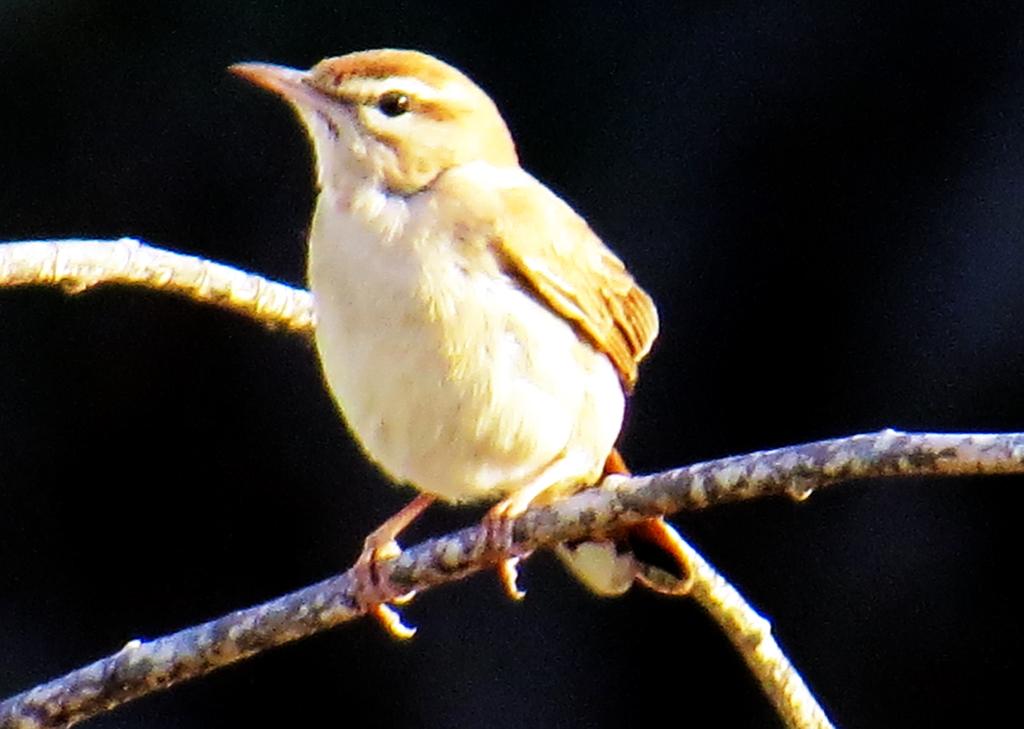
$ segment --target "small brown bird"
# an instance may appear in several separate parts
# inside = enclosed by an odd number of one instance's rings
[[[614,447],[622,425],[625,397],[635,386],[638,363],[648,352],[659,328],[655,307],[612,252],[564,201],[520,167],[512,138],[492,100],[460,71],[424,53],[400,50],[373,50],[326,59],[307,71],[259,63],[234,64],[232,71],[282,96],[295,107],[315,147],[319,195],[309,237],[308,275],[317,317],[316,342],[325,378],[350,430],[368,455],[392,480],[412,484],[421,494],[368,537],[356,569],[372,595],[374,556],[394,549],[397,534],[435,499],[460,502],[500,499],[485,519],[494,535],[507,537],[511,521],[537,499],[547,500],[597,483],[606,473],[626,471]],[[622,593],[637,576],[646,580],[650,572],[611,545],[584,544],[558,552],[591,589],[608,594]],[[664,522],[653,520],[632,533],[670,551],[678,580],[658,581],[661,588],[676,593],[685,585],[685,565],[663,536]],[[514,595],[514,565],[506,582]]]

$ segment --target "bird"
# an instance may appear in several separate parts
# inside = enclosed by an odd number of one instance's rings
[[[392,481],[412,485],[420,494],[366,537],[355,571],[371,610],[397,633],[400,625],[383,600],[374,599],[375,559],[397,552],[397,535],[436,499],[453,503],[495,502],[483,519],[497,544],[510,538],[510,523],[533,503],[544,503],[628,471],[615,445],[622,427],[626,398],[635,388],[639,363],[649,352],[660,328],[656,308],[619,259],[564,200],[521,167],[510,131],[490,96],[454,66],[424,52],[385,48],[326,58],[307,70],[254,61],[232,65],[230,71],[282,97],[295,109],[314,147],[318,195],[308,237],[308,280],[316,313],[315,344],[327,385],[348,428],[364,452]],[[597,594],[621,594],[636,578],[664,592],[679,593],[687,589],[685,564],[660,518],[645,522],[621,538],[561,546],[557,552],[577,576]],[[639,538],[669,554],[660,566],[636,565],[625,542]],[[520,598],[512,559],[501,570],[510,594]]]

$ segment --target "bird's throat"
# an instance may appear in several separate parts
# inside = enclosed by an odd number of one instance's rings
[[[318,198],[316,216],[323,221],[335,220],[344,228],[354,231],[363,230],[383,245],[390,245],[404,234],[410,216],[408,198],[391,193],[382,179],[370,177],[359,179],[353,177],[346,180],[346,184],[329,184],[322,187]],[[337,245],[346,245],[346,241],[338,240]]]

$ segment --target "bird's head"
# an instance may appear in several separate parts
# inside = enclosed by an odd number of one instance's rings
[[[308,71],[261,63],[242,63],[231,66],[231,71],[282,96],[296,108],[307,129],[316,150],[319,183],[322,188],[348,186],[363,181],[380,183],[396,194],[412,194],[426,187],[441,173],[454,166],[481,161],[499,166],[518,165],[514,144],[504,122],[489,96],[457,69],[429,55],[413,51],[385,49],[359,52],[323,60]]]

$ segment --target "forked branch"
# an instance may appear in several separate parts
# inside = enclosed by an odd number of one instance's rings
[[[510,553],[494,554],[481,527],[468,528],[409,548],[397,557],[380,563],[379,572],[391,596],[428,589],[495,565],[503,559],[562,542],[610,534],[655,515],[700,509],[726,502],[782,494],[801,499],[817,488],[861,478],[909,476],[1024,473],[1024,433],[981,435],[906,434],[890,430],[711,461],[648,476],[615,479],[550,506],[531,509],[515,522]],[[113,655],[0,703],[0,729],[66,727],[133,699],[211,671],[273,647],[322,631],[364,614],[350,571],[274,600],[146,643],[133,641]],[[73,293],[101,283],[127,283],[176,293],[227,307],[273,325],[306,332],[312,328],[312,307],[308,293],[204,260],[157,249],[126,239],[118,241],[32,242],[0,245],[0,287],[20,285],[60,285]],[[772,638],[767,623],[685,542],[695,577],[693,594],[728,634],[789,727],[832,726]]]

